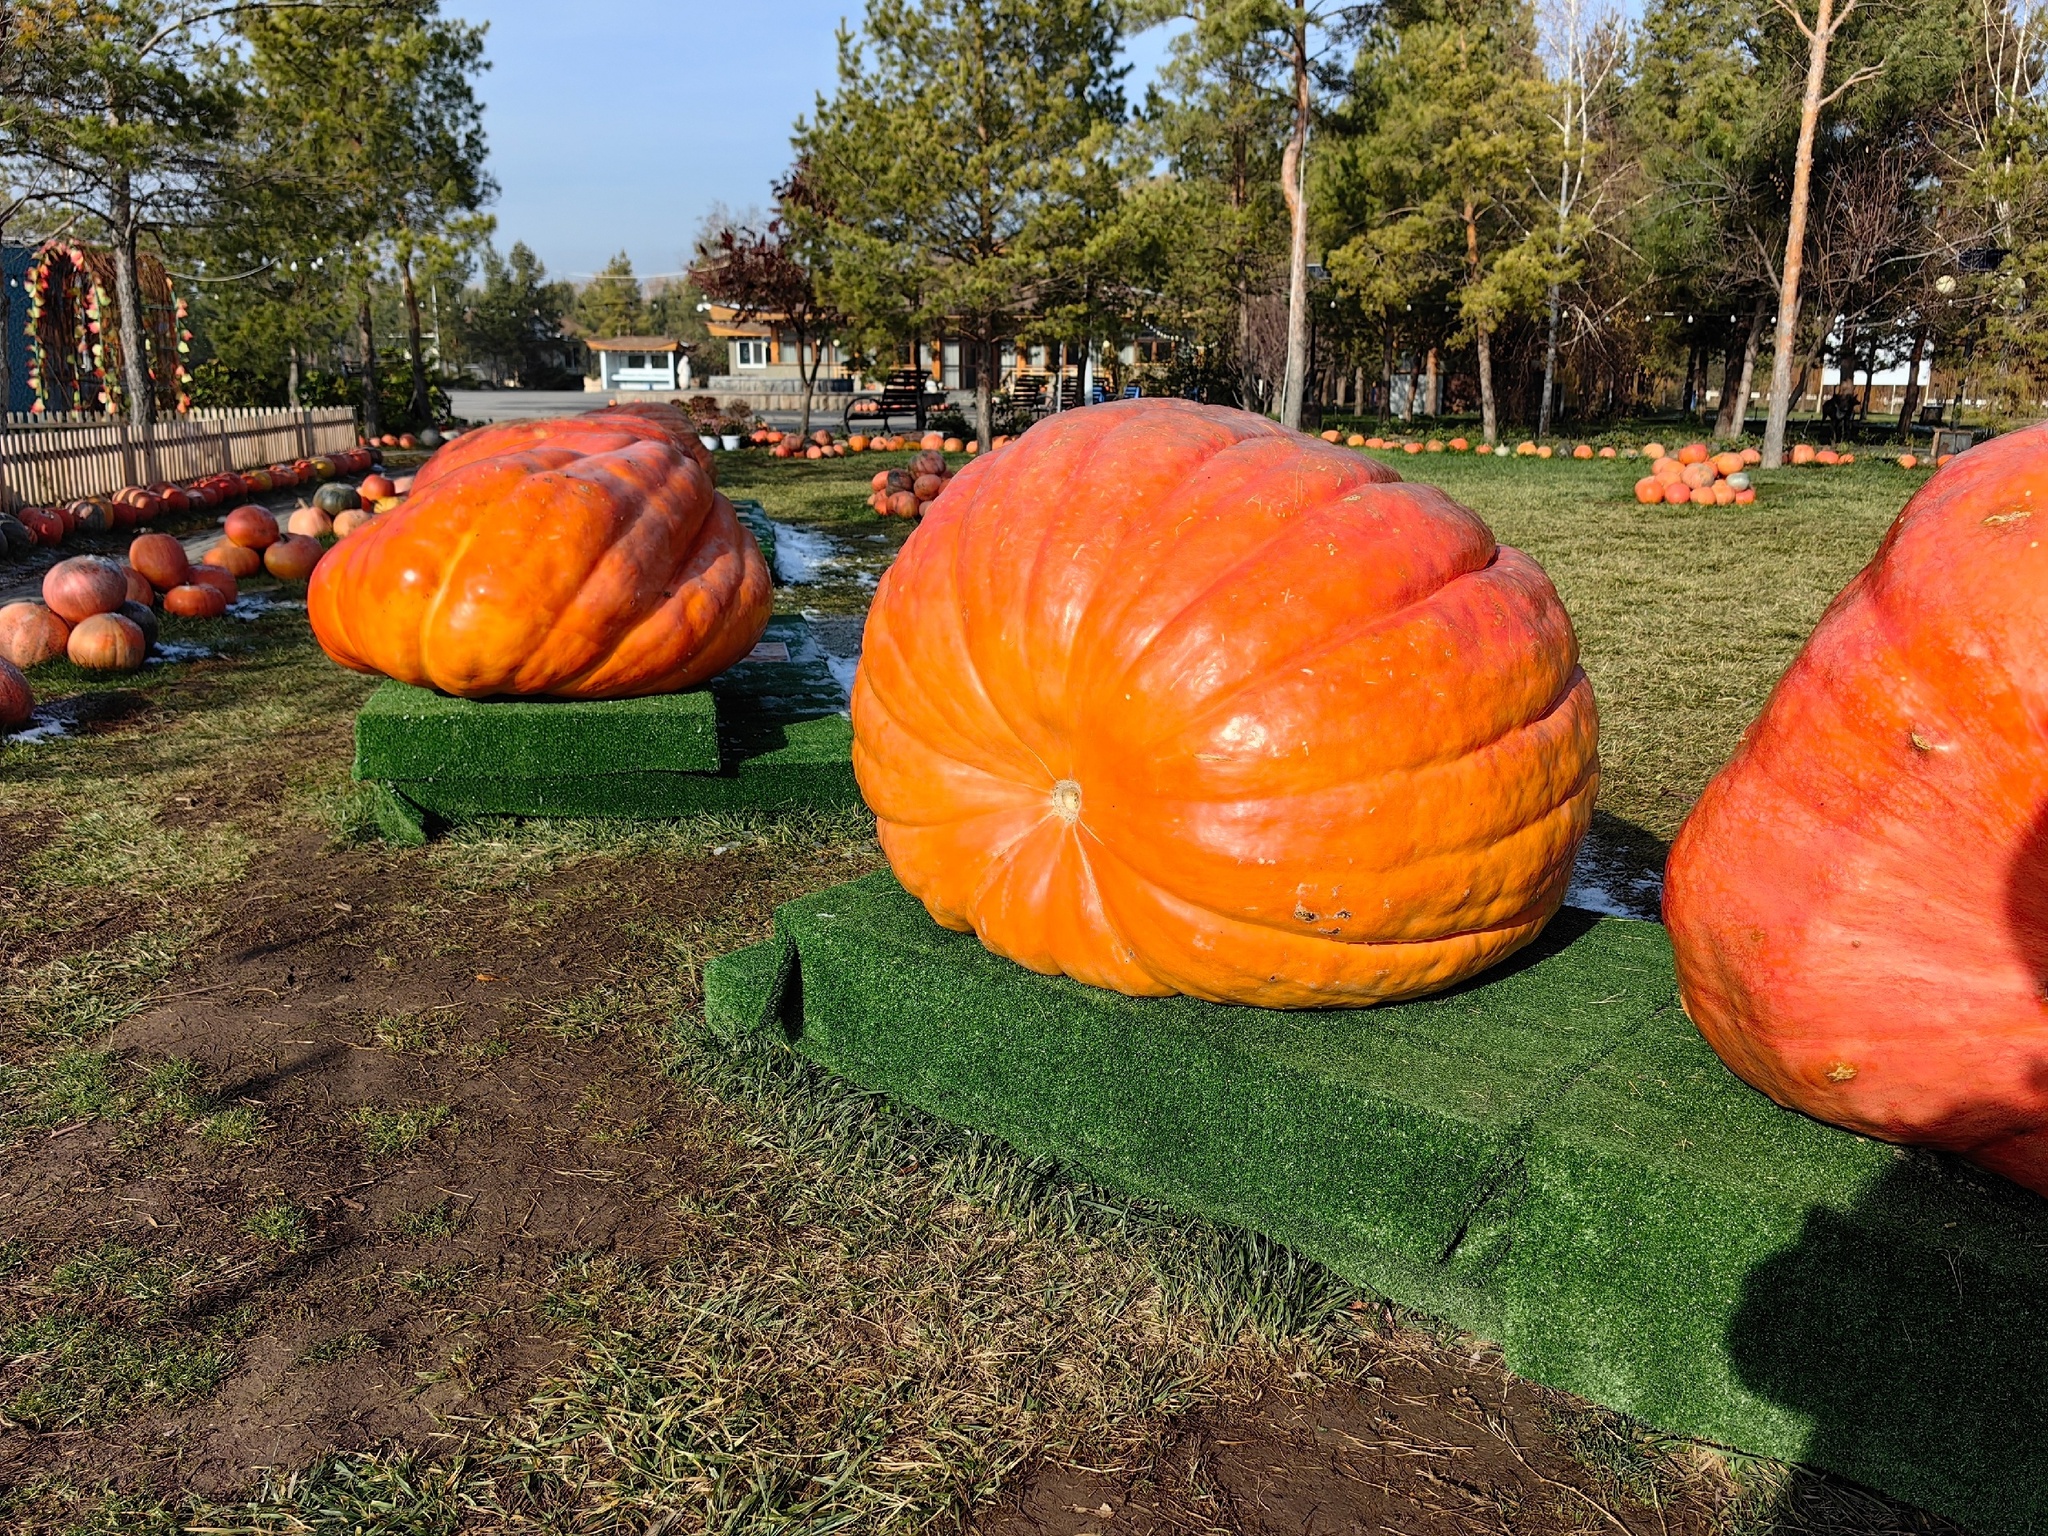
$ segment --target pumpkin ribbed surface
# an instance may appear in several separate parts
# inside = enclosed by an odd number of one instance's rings
[[[1665,905],[1686,1011],[1730,1068],[1781,1103],[1876,1138],[1954,1150],[2048,1195],[2048,629],[2048,428],[2034,427],[1976,447],[1935,475],[1911,498],[1868,565],[1835,600],[1726,767],[1709,785],[1677,838],[1668,864]]]
[[[895,873],[938,920],[1029,968],[1141,996],[1173,993],[1277,1007],[1351,1006],[1413,996],[1454,984],[1527,943],[1559,907],[1597,786],[1596,713],[1568,618],[1541,569],[1438,491],[1243,412],[1141,400],[1059,415],[957,475],[882,581],[871,610],[853,702],[855,768]]]
[[[395,509],[333,547],[312,574],[307,601],[315,634],[331,657],[347,666],[467,697],[519,695],[590,699],[638,696],[687,689],[745,656],[766,626],[772,602],[771,581],[757,545],[698,464],[663,433],[594,439],[579,430],[524,451],[489,455],[426,482]]]
[[[712,458],[680,409],[658,402],[610,407],[572,417],[498,423],[466,433],[439,449],[415,475],[411,489],[415,495],[445,476],[484,459],[548,444],[595,454],[638,441],[667,441],[699,466],[714,485],[717,479]]]

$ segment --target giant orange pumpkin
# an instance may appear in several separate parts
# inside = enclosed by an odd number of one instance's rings
[[[672,444],[717,483],[713,459],[687,418],[678,408],[657,402],[609,407],[573,417],[504,422],[464,434],[440,449],[413,477],[411,491],[422,491],[437,480],[484,459],[533,448],[545,444],[574,448],[583,453],[598,453],[636,441],[664,441]]]
[[[1723,772],[1709,784],[1669,858],[1665,904],[1687,1013],[1730,1068],[1781,1103],[1874,1137],[1953,1150],[2048,1195],[2048,716],[2048,427],[2035,427],[1983,444],[1926,483],[1907,504],[1871,562],[1834,602]]]
[[[636,439],[599,438],[595,453],[554,442],[481,460],[422,483],[401,507],[336,545],[312,573],[307,602],[315,634],[330,656],[344,665],[470,698],[506,694],[590,699],[650,695],[694,686],[745,656],[765,628],[772,603],[771,579],[756,543],[697,462],[664,434]]]
[[[1386,466],[1240,412],[1143,399],[1056,416],[959,472],[882,581],[871,610],[853,700],[856,771],[895,873],[937,919],[1027,967],[1142,996],[1173,993],[1274,1007],[1352,1006],[1423,994],[1455,983],[1528,943],[1558,909],[1596,791],[1595,709],[1570,623],[1543,571],[1436,489],[1404,483]]]

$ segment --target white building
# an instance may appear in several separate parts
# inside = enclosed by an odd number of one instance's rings
[[[586,339],[585,344],[597,361],[598,371],[596,379],[585,378],[586,389],[601,391],[656,391],[673,392],[689,389],[691,382],[689,362],[678,339],[660,336],[628,336]]]

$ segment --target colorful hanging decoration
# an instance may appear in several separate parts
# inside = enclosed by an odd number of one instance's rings
[[[36,413],[112,414],[123,411],[123,372],[112,252],[102,248],[53,240],[40,249],[28,275],[29,381]],[[167,271],[155,256],[138,252],[136,268],[152,397],[158,412],[189,410],[189,374],[184,363],[191,334],[184,327],[188,306],[174,295]]]

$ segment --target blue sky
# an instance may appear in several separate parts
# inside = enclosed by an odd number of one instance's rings
[[[556,277],[584,278],[623,248],[643,275],[678,270],[705,212],[716,202],[736,210],[767,204],[771,181],[788,166],[790,126],[835,82],[835,30],[844,16],[858,28],[861,0],[579,0],[444,0],[444,13],[489,24],[486,46],[493,67],[480,80],[493,173],[502,190],[495,206],[500,250],[525,240]],[[1129,90],[1137,98],[1164,48],[1156,35],[1138,40]]]

